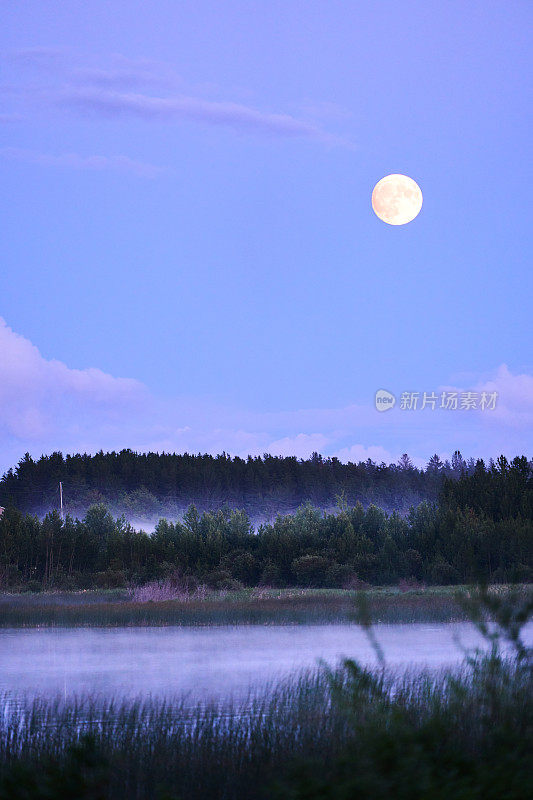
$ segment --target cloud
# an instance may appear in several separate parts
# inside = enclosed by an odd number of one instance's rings
[[[0,316],[0,472],[14,465],[27,450],[37,457],[44,452],[59,450],[66,452],[93,452],[130,447],[139,451],[218,452],[225,450],[234,454],[254,451],[268,441],[268,434],[245,431],[238,427],[222,427],[218,418],[218,427],[212,428],[213,409],[205,409],[200,416],[194,413],[199,403],[176,400],[160,401],[139,381],[128,378],[117,378],[96,368],[74,369],[57,360],[46,359],[28,339],[14,332]]]
[[[117,69],[113,70],[97,69],[84,69],[76,69],[75,76],[81,83],[101,87],[106,89],[119,90],[131,89],[143,85],[150,85],[156,83],[162,83],[149,71],[129,69]]]
[[[133,160],[125,156],[104,156],[100,155],[82,156],[76,153],[46,154],[31,150],[12,147],[0,148],[0,157],[7,160],[16,161],[47,167],[58,167],[79,170],[101,171],[108,170],[124,172],[147,178],[153,178],[162,172],[161,168],[146,163]]]
[[[289,437],[285,437],[270,443],[262,452],[267,452],[272,455],[287,456],[295,456],[299,458],[307,458],[314,452],[324,452],[331,441],[326,436],[320,433],[304,434],[306,433],[300,433],[295,436]]]
[[[17,334],[0,317],[0,431],[4,437],[13,437],[23,441],[36,443],[53,436],[62,431],[81,431],[84,420],[94,424],[94,413],[104,424],[119,419],[121,405],[125,411],[139,409],[145,401],[147,393],[142,384],[135,380],[127,378],[116,378],[96,368],[82,369],[70,369],[61,361],[44,359],[38,349],[27,339]]]
[[[497,423],[516,428],[531,428],[533,424],[533,376],[524,373],[513,375],[505,364],[501,364],[492,378],[481,383],[476,387],[478,391],[497,392],[498,396],[497,403],[494,411],[484,417],[486,421],[493,424]]]
[[[143,58],[133,59],[118,53],[113,53],[103,59],[104,67],[100,56],[96,61],[88,55],[78,54],[71,48],[36,47],[32,48],[22,48],[0,53],[0,59],[9,64],[15,64],[17,68],[25,67],[44,78],[46,73],[51,72],[61,73],[61,77],[68,81],[72,80],[85,84],[121,89],[142,85],[159,86],[175,86],[182,83],[181,77],[177,75],[172,67],[164,62]]]
[[[171,64],[144,59],[131,59],[118,54],[97,58],[56,48],[28,48],[4,53],[3,58],[12,68],[11,84],[5,84],[0,90],[6,92],[14,108],[7,111],[17,113],[22,105],[25,112],[32,110],[47,114],[60,108],[88,113],[104,118],[139,119],[173,124],[188,121],[214,126],[224,126],[243,132],[287,138],[308,138],[328,145],[353,146],[347,140],[328,132],[323,128],[321,118],[327,109],[327,119],[338,119],[339,111],[333,116],[332,105],[324,104],[321,113],[316,112],[322,104],[316,104],[296,114],[264,111],[246,103],[208,99],[204,95],[215,88],[219,96],[222,88],[209,83],[190,87],[185,92],[183,78],[176,73]],[[27,68],[28,75],[20,69],[21,65]]]
[[[309,137],[332,143],[337,140],[316,126],[286,114],[263,112],[249,106],[231,102],[219,102],[183,95],[172,97],[156,97],[144,94],[85,89],[71,92],[64,95],[60,101],[62,105],[72,108],[78,108],[108,117],[135,117],[143,120],[173,122],[187,120],[217,125],[222,125],[259,133],[289,137]]]
[[[112,57],[110,66],[104,68],[100,66],[96,67],[81,66],[74,69],[72,75],[75,82],[82,86],[121,91],[142,87],[173,89],[183,86],[183,80],[169,65],[145,59],[135,60],[116,54]]]
[[[513,373],[503,364],[491,375],[465,388],[500,392],[496,411],[403,411],[395,408],[383,415],[373,408],[373,395],[367,404],[333,408],[256,412],[208,403],[197,397],[158,398],[135,379],[115,377],[96,368],[73,369],[58,360],[46,359],[28,339],[17,334],[0,317],[0,472],[15,464],[26,451],[37,457],[46,451],[91,452],[129,448],[139,451],[226,453],[243,457],[268,453],[306,458],[315,451],[347,461],[396,462],[400,454],[407,451],[416,465],[423,465],[435,451],[445,458],[458,447],[465,456],[531,455],[533,410],[533,376]]]
[[[388,464],[398,461],[398,456],[392,454],[387,450],[381,446],[370,446],[366,447],[361,444],[355,444],[348,447],[342,448],[335,454],[340,461],[347,463],[347,462],[358,463],[370,459],[376,463],[384,462]]]
[[[528,430],[533,426],[533,376],[526,373],[513,374],[506,364],[502,364],[489,375],[481,378],[471,373],[461,376],[459,385],[457,379],[453,384],[440,386],[438,390],[453,391],[460,393],[470,391],[477,394],[477,407],[475,411],[460,411],[461,415],[471,417],[472,413],[476,414],[483,423],[490,425],[496,425],[502,429],[506,428]],[[495,392],[497,397],[495,407],[488,410],[481,410],[479,402],[482,391],[489,395]]]

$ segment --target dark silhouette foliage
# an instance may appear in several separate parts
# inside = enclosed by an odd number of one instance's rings
[[[339,495],[349,505],[374,503],[388,509],[407,510],[410,505],[435,501],[445,476],[459,476],[462,469],[474,469],[474,462],[455,461],[434,469],[434,456],[425,470],[415,468],[406,454],[397,464],[377,464],[371,461],[343,464],[336,458],[325,458],[315,452],[308,460],[267,455],[244,459],[227,455],[146,453],[124,450],[119,452],[67,455],[57,452],[34,461],[28,454],[0,480],[0,505],[11,503],[23,511],[40,514],[58,506],[58,483],[63,480],[68,510],[77,514],[84,513],[89,506],[102,503],[130,516],[166,514],[169,508],[184,508],[192,504],[203,510],[216,510],[227,506],[243,508],[253,517],[269,518],[274,514],[293,510],[306,501],[323,508],[335,505]]]
[[[349,506],[343,494],[335,511],[327,513],[307,503],[290,515],[281,515],[255,529],[245,511],[225,508],[201,513],[192,505],[176,523],[161,518],[152,535],[136,529],[122,517],[115,520],[103,504],[92,505],[81,520],[68,516],[63,521],[56,510],[46,515],[42,521],[9,505],[0,520],[0,587],[18,590],[97,588],[118,589],[127,585],[166,578],[177,571],[219,590],[258,585],[340,588],[360,583],[391,584],[403,581],[440,585],[478,582],[529,582],[533,575],[533,482],[531,465],[522,457],[509,463],[503,458],[488,468],[480,461],[471,473],[463,471],[458,479],[445,478],[437,504],[423,502],[404,515],[388,513],[373,504]]]

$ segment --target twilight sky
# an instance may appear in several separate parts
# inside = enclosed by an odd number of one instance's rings
[[[361,0],[158,1],[76,0],[63,4],[0,1],[0,266],[0,472],[30,453],[121,448],[308,456],[314,449],[347,460],[396,460],[405,450],[420,464],[435,452],[447,457],[458,447],[465,456],[532,455],[533,395],[530,163],[528,128],[531,4],[525,1]],[[407,226],[386,226],[371,212],[370,197],[375,182],[392,171],[408,174],[418,182],[425,198],[421,214]],[[401,393],[454,391],[499,392],[495,410],[401,409]],[[379,388],[395,393],[397,406],[383,414],[375,410],[374,395]]]

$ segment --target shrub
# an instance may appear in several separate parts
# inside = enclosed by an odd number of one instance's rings
[[[321,587],[325,585],[327,571],[330,565],[328,559],[318,555],[305,555],[295,559],[292,563],[291,568],[298,584],[309,587]]]
[[[449,584],[457,584],[459,581],[459,573],[453,566],[443,559],[437,559],[431,566],[429,571],[431,582],[438,585]]]
[[[413,548],[410,548],[406,550],[403,558],[405,567],[405,572],[413,577],[418,579],[422,577],[423,562],[422,557],[419,551]]]
[[[41,582],[36,580],[29,580],[24,584],[23,591],[32,593],[36,593],[41,592],[43,588]]]
[[[124,588],[127,584],[127,580],[124,571],[120,570],[114,570],[108,569],[108,570],[96,573],[95,578],[95,583],[98,588],[112,589],[113,588]]]
[[[236,551],[225,556],[222,563],[224,568],[230,572],[233,578],[246,585],[254,585],[257,579],[258,568],[257,561],[253,554],[243,551]]]
[[[244,588],[241,582],[233,578],[230,572],[225,569],[218,569],[207,573],[204,577],[205,582],[209,588],[217,590],[236,590]]]
[[[5,771],[0,783],[0,800],[107,800],[109,790],[110,778],[107,758],[98,750],[94,737],[84,736],[81,740],[68,746],[61,760],[49,756],[36,766],[17,761]]]
[[[200,598],[204,596],[206,587],[199,584],[193,577],[184,575],[178,571],[174,571],[165,580],[153,581],[137,586],[131,587],[128,592],[127,597],[131,602],[162,602],[170,600],[179,600],[183,601],[195,598]]]
[[[263,586],[270,586],[278,588],[284,586],[284,582],[279,567],[272,561],[269,560],[265,562],[261,575],[259,583]]]
[[[325,584],[327,587],[340,588],[344,587],[354,576],[353,569],[348,565],[344,564],[333,563],[328,568],[325,575]]]
[[[79,588],[79,576],[74,574],[70,575],[63,575],[65,574],[57,576],[54,580],[54,589],[57,589],[65,591],[74,591]]]

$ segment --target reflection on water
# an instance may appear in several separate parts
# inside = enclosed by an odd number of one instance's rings
[[[0,691],[38,695],[69,695],[91,692],[106,696],[173,695],[187,693],[190,699],[216,699],[244,697],[252,687],[259,688],[301,669],[316,666],[320,659],[334,666],[342,657],[353,657],[365,664],[376,664],[376,657],[363,631],[356,626],[338,625],[295,626],[255,626],[199,628],[49,629],[0,630]],[[456,624],[425,624],[379,625],[375,629],[388,665],[392,667],[411,666],[437,668],[456,665],[462,660],[464,653],[459,645],[470,647],[482,645],[482,640],[468,623]],[[533,625],[528,625],[524,639],[533,644]]]

